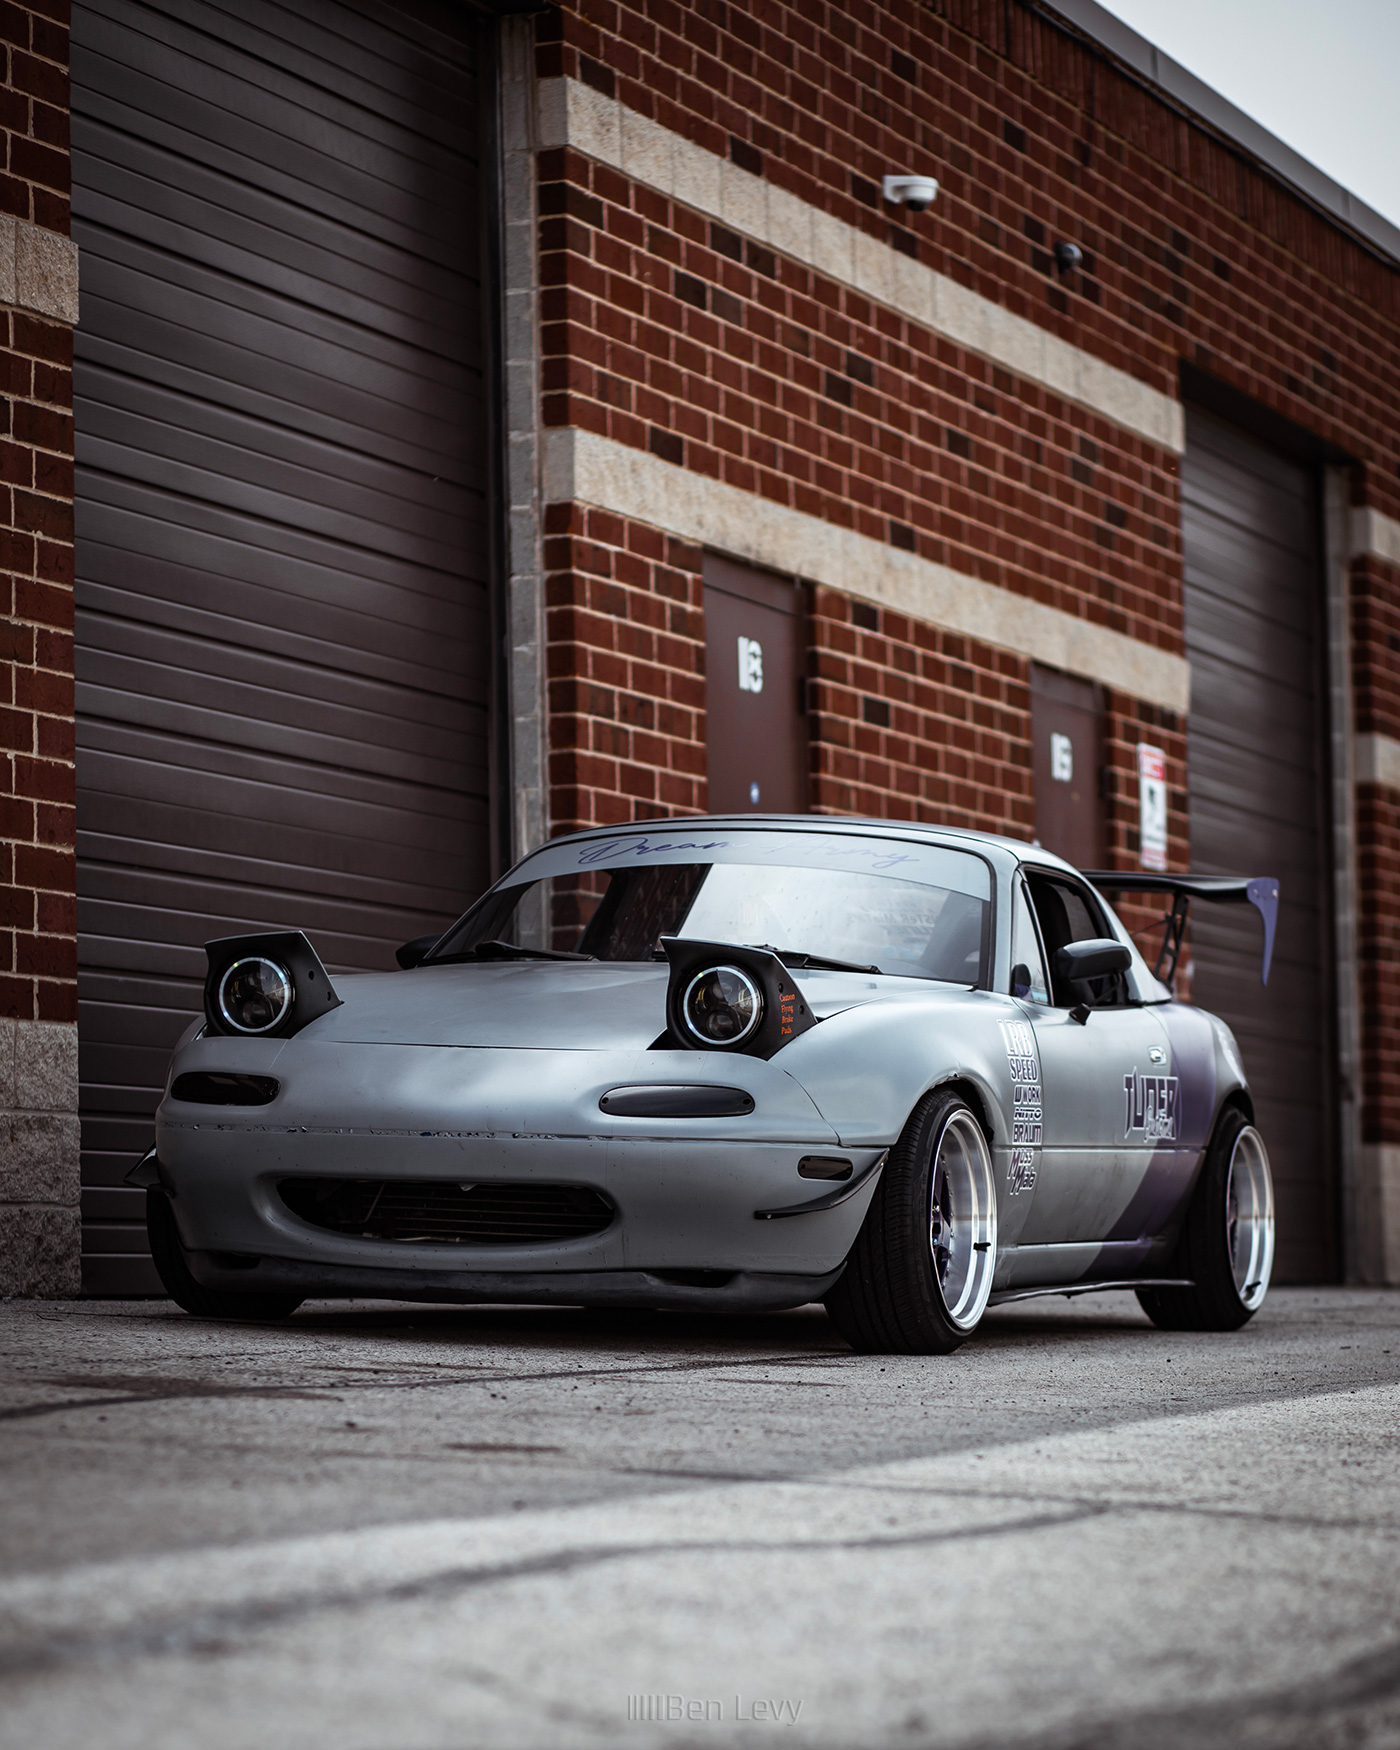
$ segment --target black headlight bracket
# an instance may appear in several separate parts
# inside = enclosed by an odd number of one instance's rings
[[[342,1004],[321,961],[304,932],[270,932],[212,940],[204,944],[209,965],[204,987],[204,1011],[209,1033],[229,1037],[285,1038]],[[220,1013],[218,1002],[219,984],[228,968],[237,960],[261,956],[285,968],[291,977],[294,1000],[278,1025],[264,1033],[250,1034],[231,1027]]]
[[[659,940],[670,964],[667,1004],[668,1028],[672,1038],[692,1050],[723,1051],[768,1059],[816,1022],[793,976],[777,954],[768,949],[663,936]],[[736,1045],[706,1044],[693,1037],[681,1014],[684,994],[692,979],[707,968],[731,966],[746,974],[760,989],[763,996],[763,1016],[757,1028]]]

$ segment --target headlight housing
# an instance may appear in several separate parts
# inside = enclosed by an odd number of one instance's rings
[[[204,989],[205,1026],[209,1035],[254,1038],[287,1038],[341,1004],[315,949],[302,932],[287,931],[218,939],[205,944],[208,966]]]
[[[664,936],[659,939],[671,967],[666,1000],[667,1031],[652,1048],[740,1053],[768,1059],[816,1022],[792,974],[775,951],[746,945]]]
[[[293,1004],[295,992],[290,972],[277,962],[260,954],[236,959],[224,972],[218,984],[217,1002],[220,1016],[236,1034],[263,1035],[274,1031],[285,1019]]]
[[[764,1006],[763,994],[755,980],[737,966],[724,965],[708,967],[695,974],[686,986],[681,1005],[681,1018],[689,1034],[704,1047],[738,1047],[757,1030],[763,1018]]]

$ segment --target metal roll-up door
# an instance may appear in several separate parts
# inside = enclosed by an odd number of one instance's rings
[[[450,919],[487,881],[488,551],[476,44],[452,8],[347,0],[84,0],[73,11],[74,228],[83,262],[76,365],[80,1008],[86,1285],[91,1293],[154,1289],[136,1194],[120,1178],[145,1145],[171,1045],[197,1008],[205,938],[260,927],[305,927],[331,968],[388,968],[394,945]]]
[[[1325,770],[1325,644],[1317,480],[1313,471],[1211,416],[1190,411],[1182,479],[1187,654],[1191,665],[1189,767],[1192,868],[1204,872],[1278,875],[1282,886],[1278,933],[1269,987],[1259,986],[1259,921],[1249,908],[1196,907],[1191,924],[1194,999],[1229,1022],[1240,1044],[1273,1166],[1278,1199],[1277,1278],[1289,1281],[1326,1280],[1337,1274],[1330,899]]]

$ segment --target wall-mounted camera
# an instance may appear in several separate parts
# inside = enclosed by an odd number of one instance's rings
[[[912,212],[923,212],[933,203],[938,191],[938,183],[933,177],[914,175],[886,175],[883,179],[883,197],[891,203],[907,206]]]

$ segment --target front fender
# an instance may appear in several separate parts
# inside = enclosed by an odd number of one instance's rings
[[[801,1085],[846,1147],[887,1147],[897,1139],[913,1107],[927,1091],[953,1079],[969,1082],[981,1101],[995,1150],[1009,1144],[1012,1089],[1001,1021],[1022,1021],[1024,1017],[1008,998],[991,993],[938,990],[894,995],[837,1013],[784,1048],[775,1061]]]

